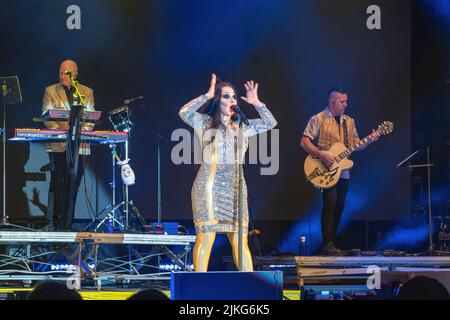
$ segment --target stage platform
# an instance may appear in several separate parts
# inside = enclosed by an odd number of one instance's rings
[[[166,291],[170,286],[170,271],[175,270],[192,271],[191,253],[195,239],[194,235],[137,234],[131,233],[115,234],[79,232],[0,231],[0,288],[31,288],[36,281],[51,280],[71,282],[78,288],[87,292],[104,291],[107,297],[110,292],[118,292],[115,297],[120,299],[127,296],[116,289],[136,291],[153,285]],[[420,256],[407,254],[400,256],[384,256],[380,255],[360,256],[253,256],[254,271],[282,271],[285,296],[290,292],[290,299],[300,298],[300,292],[330,288],[363,292],[371,291],[366,285],[369,277],[376,273],[380,275],[381,286],[402,283],[417,275],[427,275],[438,279],[450,290],[450,256]],[[230,264],[229,270],[235,270],[231,257],[224,257],[224,261]],[[162,269],[163,264],[170,265],[172,269]]]
[[[308,291],[319,292],[338,292],[349,295],[359,295],[367,298],[386,294],[386,291],[394,290],[412,278],[421,275],[437,279],[450,291],[450,256],[417,256],[413,255],[391,256],[375,256],[299,256],[257,257],[253,258],[255,270],[283,270],[284,289],[299,289],[303,294]]]
[[[114,234],[81,232],[45,232],[23,231],[0,231],[0,244],[3,249],[0,255],[0,281],[4,284],[21,282],[25,286],[30,285],[34,281],[46,280],[73,281],[76,287],[81,288],[85,282],[95,285],[99,291],[104,283],[122,285],[135,281],[158,280],[170,280],[170,269],[161,270],[161,264],[170,262],[171,266],[181,270],[192,271],[190,255],[192,245],[195,241],[194,235],[138,234],[132,233]]]
[[[297,282],[307,279],[314,278],[351,275],[365,274],[369,273],[369,269],[377,267],[382,271],[403,271],[407,272],[418,271],[450,271],[450,256],[348,256],[285,256],[275,257],[269,256],[265,257],[259,256],[253,257],[255,269],[262,270],[285,270],[286,276],[294,274]]]
[[[133,244],[156,245],[188,245],[195,242],[195,236],[189,235],[174,235],[152,234],[113,234],[103,233],[81,232],[43,232],[21,231],[0,231],[0,243],[72,243],[93,242],[101,244]]]
[[[253,256],[254,269],[260,271],[272,271],[279,270],[283,272],[283,281],[284,289],[299,290],[303,292],[311,289],[327,291],[338,290],[349,292],[363,292],[368,295],[376,295],[376,290],[372,290],[366,285],[377,277],[378,285],[384,288],[396,286],[407,281],[415,276],[422,275],[438,279],[450,290],[450,256],[422,256],[403,254],[399,256],[392,256],[392,250],[389,256],[377,255],[373,253],[369,256],[297,256],[293,255],[271,256]],[[230,270],[234,268],[232,257],[226,256],[223,260],[228,263]]]

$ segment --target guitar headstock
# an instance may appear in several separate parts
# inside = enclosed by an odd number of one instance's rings
[[[382,135],[386,135],[392,132],[394,128],[394,126],[392,122],[388,121],[383,121],[378,127],[377,131]]]

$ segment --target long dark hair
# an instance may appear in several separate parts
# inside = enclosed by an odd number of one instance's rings
[[[221,114],[220,107],[220,100],[222,96],[222,91],[224,87],[229,87],[233,89],[236,95],[238,93],[232,84],[228,82],[221,82],[216,85],[214,97],[210,103],[205,107],[205,109],[204,113],[210,116],[212,122],[210,128],[214,128],[216,129],[220,127],[221,123],[220,118]]]

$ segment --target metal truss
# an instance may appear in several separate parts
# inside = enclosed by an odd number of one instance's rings
[[[190,260],[191,245],[195,240],[195,236],[183,235],[115,234],[64,232],[24,232],[6,231],[0,233],[0,244],[4,244],[5,252],[0,255],[0,281],[21,281],[26,284],[38,280],[49,280],[74,281],[80,287],[84,281],[93,281],[99,290],[104,282],[127,283],[134,281],[157,280],[170,280],[170,271],[161,272],[160,264],[169,261],[179,269],[187,271],[193,271],[189,264]],[[65,261],[65,266],[70,268],[55,268],[55,264]]]

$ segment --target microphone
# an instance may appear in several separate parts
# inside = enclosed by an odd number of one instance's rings
[[[241,111],[239,106],[238,105],[234,105],[233,107],[233,111],[234,109],[235,113],[237,113],[241,120],[245,125],[249,126],[249,121],[243,112]]]
[[[69,76],[69,77],[71,81],[75,80],[76,76],[74,78],[74,71],[72,71],[68,70],[63,73],[68,76]]]
[[[137,100],[142,99],[145,97],[143,96],[138,96],[140,97],[136,97],[124,100],[124,104],[128,105],[129,104],[132,102],[136,101]]]

